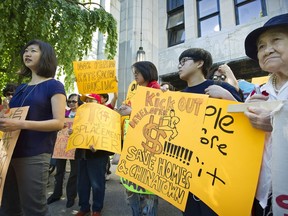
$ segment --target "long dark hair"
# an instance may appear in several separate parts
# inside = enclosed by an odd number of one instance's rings
[[[31,71],[28,67],[26,67],[23,60],[23,56],[28,46],[33,45],[38,45],[41,51],[41,55],[39,63],[37,70],[37,75],[47,78],[51,78],[50,77],[54,78],[56,72],[57,66],[57,60],[55,52],[52,46],[48,43],[44,42],[40,40],[31,40],[25,45],[21,51],[21,59],[23,67],[19,73],[19,74],[24,76],[31,77],[32,72]]]
[[[154,81],[158,81],[158,72],[156,67],[152,62],[148,61],[139,61],[141,62],[137,62],[132,65],[132,68],[134,68],[134,70],[140,73],[143,77],[145,81],[149,82]]]

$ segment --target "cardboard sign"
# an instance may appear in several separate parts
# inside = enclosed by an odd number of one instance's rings
[[[287,116],[288,110],[288,101],[286,101],[282,107],[276,111],[273,115],[273,130],[271,135],[272,137],[272,151],[271,168],[272,180],[273,210],[273,214],[277,216],[283,216],[288,215],[288,186],[287,182],[288,176],[288,156],[287,158],[288,152],[288,120]]]
[[[1,141],[0,142],[0,205],[2,202],[2,198],[5,181],[8,169],[14,149],[18,138],[20,133],[20,129],[16,131],[10,132],[6,132],[4,133]],[[17,108],[12,108],[8,114],[5,114],[5,117],[13,119],[21,120],[25,120],[29,109],[29,107],[21,107]]]
[[[95,93],[99,94],[117,92],[118,90],[118,83],[116,78],[116,74],[115,61],[113,60],[94,60],[92,61],[74,61],[73,66],[79,92],[82,94],[86,94]]]
[[[187,200],[192,179],[193,178],[190,165],[192,159],[192,151],[189,150],[197,141],[191,134],[200,134],[202,128],[200,127],[203,123],[207,99],[208,95],[201,95],[187,94],[172,92],[166,92],[164,93],[159,90],[142,87],[138,87],[137,92],[134,98],[132,112],[130,119],[129,126],[120,160],[117,169],[117,174],[141,187],[158,195],[180,209],[184,210]]]
[[[126,101],[125,99],[124,104],[131,106],[132,104],[132,99],[135,95],[137,90],[138,85],[136,81],[135,80],[131,82],[128,88],[128,91],[126,97]]]
[[[238,102],[206,98],[207,95],[191,94],[176,92],[163,92],[147,88],[138,87],[131,115],[128,131],[117,170],[118,175],[158,195],[183,211],[186,205],[189,190],[202,200],[221,216],[230,216],[232,212],[237,212],[237,215],[250,215],[252,205],[256,189],[264,143],[264,133],[253,128],[243,113],[227,113],[227,106]]]
[[[74,160],[75,154],[75,149],[74,149],[67,151],[66,150],[68,142],[69,136],[68,132],[71,128],[72,130],[73,120],[75,119],[71,118],[66,118],[65,121],[65,128],[64,128],[58,132],[57,137],[55,144],[53,153],[52,158],[61,159],[67,159]]]
[[[74,119],[73,127],[73,132],[70,136],[68,140],[67,151],[75,148],[90,149],[91,144],[96,150],[103,150],[120,154],[121,152],[121,126],[120,121],[121,118],[119,114],[113,110],[103,105],[95,103],[86,103],[78,108],[76,115]]]
[[[260,85],[259,86],[264,84],[267,83],[270,77],[271,76],[263,76],[261,77],[256,77],[252,78],[252,79],[251,83],[254,84]]]
[[[249,216],[250,215],[255,195],[262,158],[265,134],[261,131],[253,128],[248,119],[243,113],[227,113],[228,105],[238,103],[230,101],[214,99],[209,99],[207,105],[205,116],[204,125],[202,125],[202,131],[200,136],[195,134],[199,141],[192,148],[194,155],[194,160],[191,164],[191,169],[194,177],[191,183],[190,191],[198,197],[215,211],[218,215],[225,216],[230,216],[232,212],[237,212],[237,215]]]

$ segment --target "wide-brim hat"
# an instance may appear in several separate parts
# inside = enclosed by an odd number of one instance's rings
[[[247,56],[254,60],[258,61],[257,52],[258,54],[257,47],[257,40],[258,40],[260,35],[266,31],[273,28],[283,26],[287,27],[288,25],[288,13],[284,14],[282,14],[274,17],[270,19],[261,27],[256,29],[250,33],[248,35],[245,40],[245,51]]]
[[[97,100],[98,103],[101,104],[101,99],[100,95],[92,93],[93,94],[90,94],[82,95],[80,98],[81,101],[86,102],[87,97],[88,98],[92,99]]]

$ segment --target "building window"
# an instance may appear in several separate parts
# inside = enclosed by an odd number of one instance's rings
[[[220,31],[221,27],[220,20],[219,1],[220,0],[197,0],[198,20],[198,36],[201,37],[209,34],[215,32]]]
[[[251,21],[267,15],[266,8],[265,0],[234,0],[235,2],[235,7],[236,21],[237,25],[241,24],[245,24]]]
[[[185,36],[184,17],[184,4],[183,0],[167,0],[167,13],[168,17],[167,21],[168,41],[168,46],[170,47],[176,45],[185,41]]]
[[[171,12],[176,9],[180,7],[183,7],[184,3],[184,0],[167,0],[167,11],[168,13]]]

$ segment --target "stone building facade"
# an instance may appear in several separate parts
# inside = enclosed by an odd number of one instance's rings
[[[169,81],[180,89],[184,87],[184,83],[180,81],[177,74],[178,58],[179,54],[185,49],[193,47],[198,47],[203,48],[211,52],[215,64],[228,63],[233,70],[237,78],[251,79],[251,77],[260,76],[266,73],[260,71],[258,64],[248,59],[245,54],[244,49],[244,40],[248,33],[254,29],[262,25],[270,18],[276,15],[288,12],[288,0],[256,0],[252,1],[244,0],[142,0],[142,8],[141,5],[141,0],[116,0],[112,2],[115,6],[114,12],[118,12],[115,15],[111,12],[118,21],[119,29],[119,49],[117,59],[118,63],[119,95],[119,101],[123,100],[126,94],[128,85],[133,79],[133,75],[131,70],[131,66],[136,60],[136,53],[140,46],[141,20],[141,8],[142,10],[142,45],[146,55],[146,60],[152,61],[157,67],[159,72],[160,80],[165,81]]]

